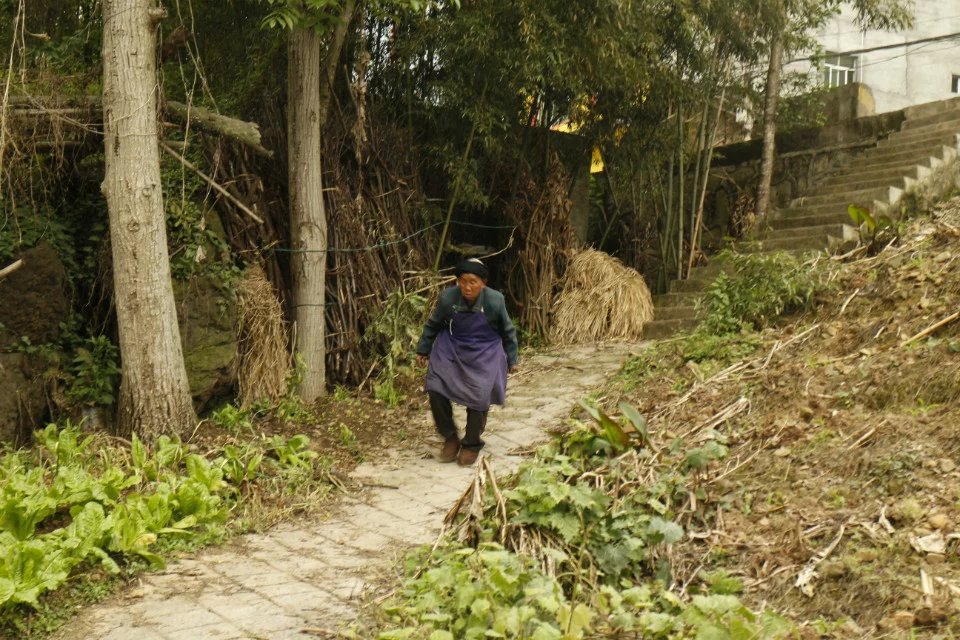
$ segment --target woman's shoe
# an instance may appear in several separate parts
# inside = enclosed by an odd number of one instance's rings
[[[479,455],[479,451],[471,449],[461,448],[457,457],[457,461],[460,466],[469,466],[475,463]]]
[[[448,463],[458,459],[458,453],[460,450],[460,442],[458,438],[455,437],[451,438],[447,438],[442,446],[438,460],[443,463]]]

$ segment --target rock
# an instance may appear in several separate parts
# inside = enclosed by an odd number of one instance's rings
[[[890,616],[887,616],[880,620],[879,625],[880,629],[888,632],[901,630],[902,631],[911,629],[915,620],[914,613],[907,611],[898,611]]]
[[[67,295],[68,283],[66,270],[55,250],[47,242],[41,242],[36,247],[22,251],[19,256],[24,262],[24,266],[6,277],[0,280],[0,327],[0,348],[18,344],[24,336],[34,345],[52,341],[58,336],[60,324],[68,319],[70,307]]]
[[[957,466],[956,463],[949,459],[945,458],[939,461],[939,466],[940,470],[944,473],[949,473],[955,470]]]
[[[235,300],[230,299],[217,288],[211,278],[203,276],[193,278],[188,282],[173,282],[185,362],[191,391],[198,411],[215,399],[229,393],[235,379],[233,368],[237,347],[237,308]]]
[[[936,530],[946,530],[953,527],[951,520],[947,515],[940,513],[935,513],[927,517],[927,522],[929,526]]]
[[[872,562],[878,560],[879,554],[876,550],[872,549],[861,549],[856,552],[855,556],[858,561],[866,563]]]
[[[777,457],[786,457],[790,455],[791,451],[789,447],[784,446],[779,448],[774,451],[773,455]]]
[[[946,557],[944,554],[936,553],[928,553],[926,556],[926,561],[929,565],[933,566],[942,564],[946,561]]]
[[[0,442],[20,443],[26,440],[30,431],[41,426],[46,417],[47,408],[43,382],[40,376],[40,363],[34,361],[25,354],[0,352]]]
[[[889,518],[894,521],[905,522],[914,522],[920,519],[924,514],[924,510],[916,499],[912,498],[904,498],[893,505],[888,513]]]
[[[915,624],[921,626],[932,626],[937,625],[945,621],[948,617],[950,612],[945,608],[941,606],[926,606],[918,609],[914,618]]]
[[[840,559],[825,561],[821,566],[820,573],[826,579],[836,579],[842,577],[848,573],[848,568],[844,562]]]

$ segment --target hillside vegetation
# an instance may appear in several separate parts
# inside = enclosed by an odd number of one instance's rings
[[[960,456],[955,432],[960,421],[960,199],[953,199],[903,229],[899,240],[833,258],[820,257],[791,267],[782,259],[771,260],[771,281],[782,280],[783,307],[808,309],[763,330],[763,314],[729,334],[701,332],[652,345],[625,365],[615,383],[585,402],[583,411],[513,477],[494,480],[493,469],[481,465],[475,482],[449,517],[452,534],[428,554],[414,557],[408,577],[382,611],[380,638],[512,637],[517,638],[802,638],[957,637],[960,581],[955,528],[960,520]],[[715,285],[710,314],[726,313],[723,300],[746,295],[754,281]]]

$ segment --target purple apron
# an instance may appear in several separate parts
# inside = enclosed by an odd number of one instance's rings
[[[431,350],[425,387],[426,391],[438,392],[453,402],[474,410],[487,411],[491,404],[503,405],[505,400],[507,372],[507,360],[500,335],[490,326],[485,314],[481,312],[455,312],[447,330],[442,330],[437,336]]]

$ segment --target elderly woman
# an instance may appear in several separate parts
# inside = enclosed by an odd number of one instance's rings
[[[429,396],[431,410],[437,430],[445,440],[439,455],[440,462],[458,461],[461,466],[473,465],[484,443],[480,437],[485,428],[488,410],[491,404],[503,404],[505,400],[507,372],[515,370],[518,354],[518,344],[515,329],[506,310],[504,296],[499,292],[487,286],[488,268],[477,258],[461,261],[455,268],[456,286],[448,288],[441,293],[437,306],[426,323],[416,349],[418,364],[425,365],[429,357],[425,388]],[[465,434],[461,441],[454,421],[451,402],[466,406],[467,416]]]

